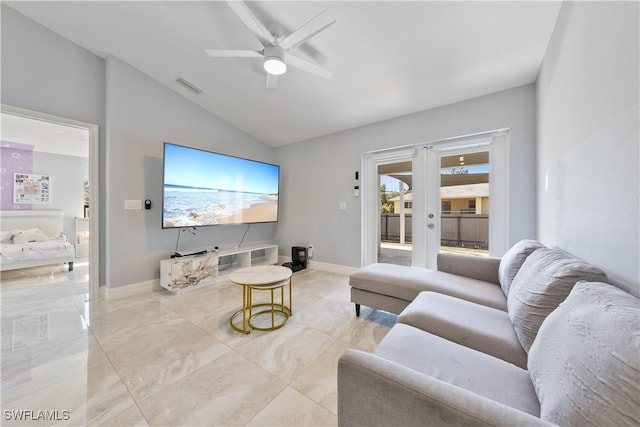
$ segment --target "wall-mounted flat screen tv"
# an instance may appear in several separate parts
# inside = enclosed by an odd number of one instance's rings
[[[162,228],[173,228],[194,227],[227,224],[242,224],[278,222],[279,174],[280,166],[164,142],[163,191],[162,208]]]

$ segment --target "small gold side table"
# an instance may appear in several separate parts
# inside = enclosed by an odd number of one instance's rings
[[[278,329],[285,325],[288,319],[292,314],[292,307],[291,270],[285,267],[268,265],[245,268],[231,274],[230,278],[233,283],[242,286],[243,298],[242,307],[232,314],[229,321],[232,329],[245,334],[249,334],[251,330],[273,330]],[[253,304],[253,290],[270,290],[270,303]],[[255,318],[265,314],[271,314],[271,326],[263,327],[255,326],[252,322]],[[289,306],[285,305],[284,288],[289,285]],[[280,302],[276,303],[273,292],[280,288]],[[235,326],[234,321],[242,315],[242,327]],[[285,317],[280,322],[276,323],[276,317]]]

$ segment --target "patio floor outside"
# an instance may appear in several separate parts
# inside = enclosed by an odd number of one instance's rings
[[[412,245],[409,243],[402,244],[389,242],[382,242],[378,254],[378,263],[387,263],[399,265],[412,266]],[[474,254],[482,256],[488,256],[488,250],[445,246],[441,246],[441,251],[445,252],[466,253]]]

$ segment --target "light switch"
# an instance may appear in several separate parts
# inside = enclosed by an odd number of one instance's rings
[[[347,205],[346,201],[340,201],[339,204],[339,210],[345,210],[347,209]]]
[[[124,205],[124,209],[127,210],[140,210],[142,207],[142,201],[140,200],[125,200]]]

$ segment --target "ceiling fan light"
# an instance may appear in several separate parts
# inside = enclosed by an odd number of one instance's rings
[[[264,63],[264,68],[269,74],[276,75],[281,75],[285,73],[287,68],[286,64],[280,58],[276,57],[266,57]]]
[[[285,51],[281,47],[276,45],[266,46],[264,50],[264,68],[268,73],[276,76],[281,75],[285,73],[287,68],[285,61]]]

